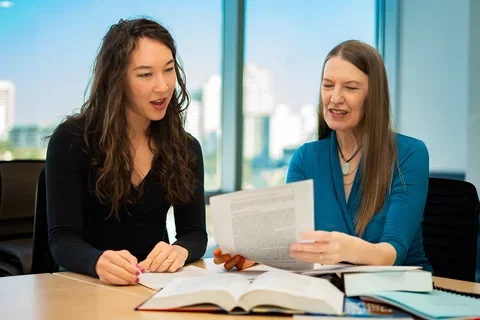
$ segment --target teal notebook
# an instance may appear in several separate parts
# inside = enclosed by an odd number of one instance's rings
[[[392,305],[409,312],[419,317],[426,319],[453,319],[476,318],[480,317],[480,299],[474,297],[463,295],[459,293],[454,293],[437,290],[425,293],[418,293],[398,291],[385,291],[372,295],[368,295],[367,298],[371,298]]]

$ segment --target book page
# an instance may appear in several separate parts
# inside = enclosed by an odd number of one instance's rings
[[[303,297],[309,297],[317,299],[324,299],[326,296],[338,293],[343,298],[343,293],[327,280],[323,279],[300,275],[294,273],[276,272],[268,272],[261,275],[251,283],[248,292],[259,290],[277,291]]]
[[[257,278],[260,275],[264,273],[269,271],[273,271],[290,272],[290,271],[277,268],[261,264],[257,264],[247,269],[237,270],[239,269],[226,270],[223,265],[215,265],[214,269],[213,269],[215,273],[220,274],[226,274],[224,273],[233,274],[237,274],[241,275],[245,277],[251,282]]]
[[[247,258],[263,264],[288,270],[308,270],[313,268],[313,264],[298,261],[289,256],[290,244],[301,241],[298,236],[301,232],[314,230],[313,185],[312,179],[276,187],[257,190],[249,190],[211,197],[210,202],[216,241],[224,253],[239,254]]]
[[[344,294],[326,279],[316,278],[306,276],[293,273],[279,272],[266,272],[255,279],[251,284],[248,290],[239,300],[244,303],[244,307],[251,307],[256,305],[269,304],[273,304],[281,307],[293,309],[297,308],[304,311],[340,314],[343,309]]]
[[[173,273],[167,272],[158,273],[156,272],[151,272],[141,273],[139,276],[139,284],[140,284],[149,288],[157,291],[161,289],[167,285],[174,279],[180,277],[198,277],[215,274],[207,270],[194,266],[187,266],[180,269]]]
[[[199,304],[211,303],[217,305],[226,310],[232,310],[236,305],[239,297],[247,291],[250,283],[245,277],[233,274],[222,274],[202,277],[186,278],[179,277],[172,280],[171,282],[142,305],[139,309],[144,310],[163,310],[172,309]]]

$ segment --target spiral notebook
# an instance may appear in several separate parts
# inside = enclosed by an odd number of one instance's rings
[[[425,293],[408,292],[398,291],[385,291],[371,295],[366,296],[365,299],[370,300],[379,301],[396,307],[411,313],[423,319],[463,319],[480,317],[480,295],[476,294],[460,292],[439,287],[435,287],[433,291]]]
[[[470,297],[477,299],[480,299],[480,294],[475,293],[465,292],[449,289],[438,286],[435,286],[435,283],[433,287],[436,290],[438,290],[454,294],[457,294]]]

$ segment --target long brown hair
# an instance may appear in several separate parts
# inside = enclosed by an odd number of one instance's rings
[[[117,216],[121,207],[136,202],[130,194],[131,188],[131,179],[134,169],[133,158],[131,152],[131,143],[127,135],[128,126],[126,118],[126,110],[124,82],[130,57],[141,38],[147,38],[161,42],[171,50],[177,76],[177,86],[163,119],[159,121],[152,121],[147,132],[149,140],[156,148],[152,166],[152,172],[159,177],[168,202],[175,204],[188,202],[194,193],[195,185],[194,167],[195,163],[195,154],[187,146],[190,137],[184,130],[185,111],[190,101],[185,82],[185,75],[178,59],[175,43],[170,33],[158,23],[152,20],[143,18],[131,20],[121,20],[110,28],[104,37],[94,64],[89,94],[79,113],[68,117],[65,122],[76,125],[83,130],[88,151],[92,158],[92,167],[98,175],[95,186],[95,192],[101,201],[111,206],[111,213]]]
[[[390,190],[394,172],[398,161],[396,140],[391,118],[390,103],[386,70],[381,55],[372,47],[357,40],[350,40],[339,44],[328,53],[324,63],[324,68],[327,61],[333,57],[340,57],[352,64],[368,76],[368,92],[364,107],[364,117],[359,125],[362,133],[361,143],[363,150],[363,157],[361,189],[361,200],[355,220],[357,234],[362,236],[368,224],[381,209],[384,204],[385,198]],[[328,127],[323,115],[324,107],[320,91],[320,98],[318,112],[318,134],[320,140],[329,136],[332,130]],[[321,80],[323,81],[323,69]]]

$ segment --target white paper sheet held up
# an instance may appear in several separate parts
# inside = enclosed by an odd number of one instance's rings
[[[313,270],[313,264],[298,261],[289,256],[290,244],[301,241],[298,236],[302,231],[314,231],[313,179],[265,189],[247,190],[216,196],[210,198],[210,208],[212,215],[215,238],[223,253],[238,254],[260,263],[286,270]]]

